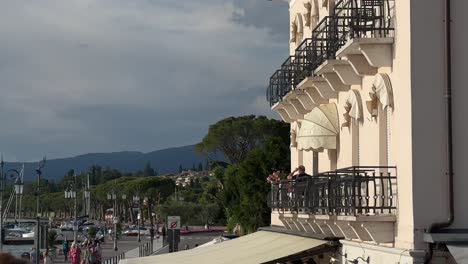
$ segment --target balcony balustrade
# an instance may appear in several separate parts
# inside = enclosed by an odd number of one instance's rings
[[[271,76],[269,86],[267,90],[267,99],[271,106],[281,101],[285,95],[296,88],[298,84],[308,77],[314,75],[314,71],[323,64],[326,60],[335,59],[338,51],[349,41],[353,39],[372,38],[383,38],[393,36],[393,29],[391,25],[390,6],[390,0],[340,0],[335,7],[332,16],[325,17],[315,28],[312,32],[312,37],[304,40],[297,48],[294,55],[289,57],[282,65],[280,70],[276,72]]]
[[[314,176],[301,178],[294,181],[282,181],[273,185],[268,198],[268,202],[272,209],[287,212],[303,212],[318,215],[353,216],[368,215],[392,215],[396,213],[397,205],[396,167],[364,167],[352,167],[329,172],[325,172]]]

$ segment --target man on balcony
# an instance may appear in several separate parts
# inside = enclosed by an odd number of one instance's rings
[[[293,180],[300,181],[308,179],[306,177],[310,176],[310,175],[306,173],[306,171],[305,166],[301,165],[299,166],[287,176],[288,181],[289,180]],[[297,174],[295,173],[298,172]]]

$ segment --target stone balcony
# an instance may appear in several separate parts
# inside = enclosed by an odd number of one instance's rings
[[[297,48],[294,54],[286,60],[270,79],[270,83],[267,92],[267,98],[273,110],[277,111],[285,122],[292,122],[299,119],[309,112],[316,106],[327,103],[332,99],[337,99],[338,93],[350,91],[352,85],[362,85],[362,76],[372,76],[378,73],[380,67],[392,67],[393,37],[393,31],[389,8],[389,0],[368,1],[364,0],[342,0],[337,4],[332,15],[324,18],[313,31],[312,37],[304,40]]]
[[[272,185],[272,189],[269,198],[269,203],[272,210],[272,225],[284,226],[289,230],[327,236],[342,237],[346,239],[381,244],[394,243],[395,227],[397,212],[397,194],[396,167],[352,167],[323,173],[294,181],[283,181]]]

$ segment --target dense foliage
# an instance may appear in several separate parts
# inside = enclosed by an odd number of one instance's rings
[[[204,154],[220,152],[224,154],[232,164],[237,164],[246,158],[250,151],[263,144],[271,137],[289,138],[289,129],[286,123],[260,116],[248,115],[250,116],[232,117],[224,119],[210,126],[208,133],[203,139],[202,142],[196,145],[196,150]]]
[[[232,229],[238,223],[246,233],[254,232],[258,227],[270,225],[270,211],[267,205],[267,195],[270,190],[270,186],[264,179],[275,170],[288,171],[290,166],[289,149],[289,125],[282,122],[264,117],[246,116],[235,118],[227,118],[211,126],[208,134],[199,145],[199,149],[223,151],[232,163],[225,169],[219,168],[215,171],[215,175],[223,187],[221,192],[213,195],[221,204],[225,210],[228,226]]]

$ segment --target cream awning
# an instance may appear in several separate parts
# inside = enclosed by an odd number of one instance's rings
[[[332,103],[330,104],[323,104],[313,109],[310,113],[306,114],[301,122],[301,126],[297,136],[298,148],[301,150],[308,150],[329,149],[336,149],[337,141],[337,136],[339,133],[339,125],[338,114],[336,104]]]
[[[180,252],[148,257],[131,259],[120,261],[120,264],[186,264],[191,263],[217,264],[221,263],[228,264],[232,263],[255,264],[268,262],[289,256],[327,244],[327,241],[304,237],[267,231],[258,231],[258,232],[218,244],[205,247],[200,247]]]

